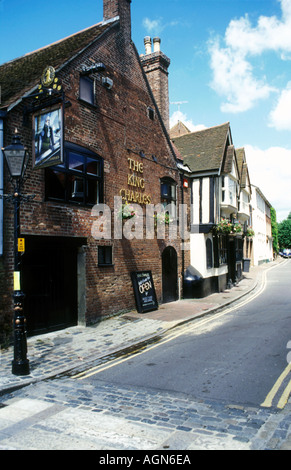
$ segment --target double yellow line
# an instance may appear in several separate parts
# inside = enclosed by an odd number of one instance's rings
[[[269,407],[273,406],[273,402],[280,388],[282,387],[283,383],[290,373],[291,371],[291,364],[289,364],[280,376],[267,396],[265,400],[261,405],[263,407]],[[287,403],[288,400],[291,392],[291,377],[290,379],[282,393],[279,399],[277,406],[277,408],[282,409],[284,408]]]

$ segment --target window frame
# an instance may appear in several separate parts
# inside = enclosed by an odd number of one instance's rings
[[[81,75],[79,81],[79,99],[85,103],[92,105],[95,105],[95,80],[87,76],[83,75]],[[90,84],[90,90],[89,89],[89,85],[88,88],[86,91],[89,90],[89,91],[90,95],[91,93],[90,100],[86,99],[86,93],[84,95],[84,91],[82,94],[82,84],[84,84],[85,83]]]
[[[172,209],[170,214],[171,216],[176,218],[177,212],[176,205],[177,207],[177,182],[171,178],[169,177],[165,177],[160,179],[160,187],[161,203],[164,207],[168,207],[170,204]],[[168,185],[169,190],[169,194],[168,196],[163,193],[163,185]],[[173,193],[174,191],[174,195],[173,197]]]
[[[156,120],[155,119],[155,111],[153,107],[149,106],[148,107],[148,118],[152,121]]]
[[[52,201],[63,202],[67,204],[80,205],[92,207],[96,204],[104,203],[104,162],[102,157],[86,148],[66,141],[64,148],[64,162],[61,164],[47,168],[45,176],[45,197],[46,201]],[[52,173],[56,174],[56,172],[63,187],[63,195],[59,197],[56,195],[52,195],[50,183],[50,177]],[[83,160],[83,170],[70,168],[71,159],[69,158],[74,154],[80,157],[80,161]],[[96,201],[90,201],[90,182],[96,182],[96,186],[97,196]],[[92,160],[97,162],[99,169],[96,175],[88,172],[88,165]],[[76,193],[76,198],[74,201],[71,183],[77,188],[77,184],[75,185],[79,180],[84,189],[78,194],[78,190]]]
[[[214,261],[213,267],[218,268],[222,266],[227,265],[228,261],[228,248],[227,235],[223,234],[217,234],[213,239]]]
[[[207,238],[206,241],[206,264],[207,270],[213,268],[213,244],[211,239],[209,238]]]
[[[98,248],[98,267],[110,267],[114,266],[113,259],[113,246],[111,245],[99,245]],[[109,262],[106,262],[106,261],[108,253],[109,251]],[[102,256],[101,254],[102,252]]]

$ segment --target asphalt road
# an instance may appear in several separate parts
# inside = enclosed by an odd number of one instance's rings
[[[290,402],[280,410],[279,404],[287,402],[291,391],[290,284],[291,261],[289,260],[267,271],[267,281],[252,294],[225,309],[174,329],[157,343],[149,345],[143,349],[98,365],[89,370],[70,376],[61,375],[53,380],[40,381],[1,397],[0,409],[0,450],[110,450],[124,450],[153,451],[160,450],[171,454],[173,450],[204,450],[289,450],[291,446],[291,425]]]
[[[183,393],[195,399],[207,399],[242,405],[261,405],[287,366],[288,343],[291,339],[291,260],[275,268],[268,271],[264,290],[249,302],[245,300],[239,304],[230,308],[225,312],[198,320],[179,329],[165,338],[159,343],[126,358],[92,371],[88,371],[88,376],[85,380],[95,384],[101,381],[119,386],[134,387]],[[270,405],[275,406],[275,396]],[[283,380],[280,388],[286,387]],[[286,377],[290,380],[289,373]]]

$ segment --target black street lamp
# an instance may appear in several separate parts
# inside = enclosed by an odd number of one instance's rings
[[[15,375],[27,375],[30,373],[29,368],[29,361],[27,357],[26,317],[25,319],[23,304],[25,296],[21,289],[20,276],[20,255],[18,246],[18,242],[20,237],[20,208],[21,200],[29,200],[32,196],[21,196],[21,190],[25,172],[29,158],[29,154],[22,144],[16,129],[12,144],[2,149],[6,161],[13,186],[13,195],[4,195],[4,198],[13,202],[14,206],[14,292],[13,296],[14,300],[14,358],[12,362],[12,373]]]

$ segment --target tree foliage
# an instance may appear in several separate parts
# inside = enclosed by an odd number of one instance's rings
[[[278,225],[278,238],[280,249],[290,249],[291,247],[291,212],[290,212],[287,218],[280,223]]]

